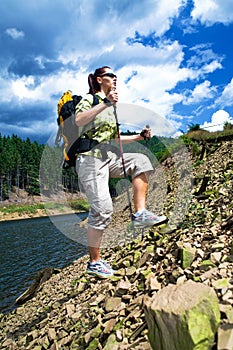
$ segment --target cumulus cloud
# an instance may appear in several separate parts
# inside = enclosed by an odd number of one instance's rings
[[[211,122],[204,122],[204,124],[200,126],[202,128],[212,132],[216,131],[220,131],[223,130],[224,124],[227,122],[233,124],[233,119],[229,114],[229,113],[224,110],[219,110],[213,114],[211,118]]]
[[[192,16],[194,20],[199,20],[203,23],[210,25],[217,22],[226,24],[226,25],[233,21],[232,0],[204,0],[206,1],[200,0],[194,0],[194,7],[191,13],[191,17]]]
[[[207,80],[202,83],[195,86],[195,87],[191,92],[189,97],[187,97],[187,99],[182,102],[185,104],[187,104],[198,103],[204,99],[209,99],[214,97],[216,91],[216,87],[212,86],[210,81]]]
[[[17,111],[16,127],[26,128],[34,136],[32,129],[26,125],[25,114],[31,119],[33,126],[35,121],[43,117],[52,124],[56,117],[56,103],[63,91],[70,89],[82,95],[88,91],[87,77],[96,67],[108,64],[112,66],[118,76],[118,88],[121,103],[132,103],[152,111],[168,121],[161,129],[167,135],[172,134],[181,127],[183,121],[192,119],[200,105],[203,110],[209,105],[214,106],[213,99],[216,103],[215,108],[224,109],[226,105],[232,106],[232,83],[227,86],[221,85],[221,89],[211,80],[211,74],[224,68],[224,55],[209,42],[203,42],[197,37],[187,45],[189,37],[178,34],[175,24],[178,20],[182,27],[185,17],[198,32],[199,27],[195,22],[201,21],[204,25],[209,24],[221,0],[193,1],[192,18],[187,14],[190,9],[190,0],[136,0],[132,2],[126,0],[92,1],[58,0],[54,2],[47,0],[24,2],[9,0],[0,4],[1,17],[0,30],[0,39],[2,50],[0,58],[0,81],[1,101],[0,108],[1,122],[5,117],[11,120]],[[133,116],[122,113],[122,122],[144,124],[140,113]],[[230,2],[225,1],[221,9],[222,23],[229,23]],[[155,132],[157,128],[152,119],[151,123]],[[5,133],[11,129],[4,124]],[[45,135],[50,130],[47,126],[44,131]],[[6,105],[13,107],[6,110]],[[15,10],[9,12],[9,7]]]

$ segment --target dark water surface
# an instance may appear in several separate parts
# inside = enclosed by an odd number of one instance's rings
[[[52,223],[48,216],[40,218],[0,222],[0,312],[7,312],[14,307],[13,305],[16,298],[24,292],[33,282],[37,272],[48,266],[55,268],[63,268],[87,253],[87,247],[80,244],[72,240],[60,232]],[[62,215],[57,219],[65,222],[69,222],[69,215]],[[79,216],[84,216],[87,214],[79,214]]]

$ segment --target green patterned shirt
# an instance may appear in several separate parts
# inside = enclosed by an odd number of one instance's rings
[[[113,107],[108,107],[103,111],[98,114],[93,121],[83,127],[79,127],[80,131],[79,137],[83,134],[87,134],[89,138],[97,140],[99,143],[108,142],[112,139],[117,138],[117,128],[115,119],[113,111]],[[93,95],[89,94],[83,97],[81,101],[77,104],[76,109],[76,114],[80,112],[88,110],[93,107]],[[106,96],[103,93],[99,92],[94,95],[96,95],[100,104]]]

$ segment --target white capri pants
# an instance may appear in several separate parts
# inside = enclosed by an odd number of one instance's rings
[[[93,156],[80,154],[77,158],[76,165],[76,170],[80,184],[80,188],[84,191],[87,197],[90,207],[88,219],[88,225],[94,229],[103,230],[107,227],[110,222],[113,211],[113,206],[111,196],[109,190],[109,178],[123,178],[124,174],[121,156],[114,159],[110,159],[102,160]],[[142,173],[146,173],[149,175],[153,170],[152,164],[146,155],[138,153],[124,153],[124,162],[127,175],[131,175],[132,179]]]

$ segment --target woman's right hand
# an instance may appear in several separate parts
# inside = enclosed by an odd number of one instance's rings
[[[118,101],[118,94],[116,90],[117,89],[113,89],[107,94],[106,98],[113,104],[117,103]]]

